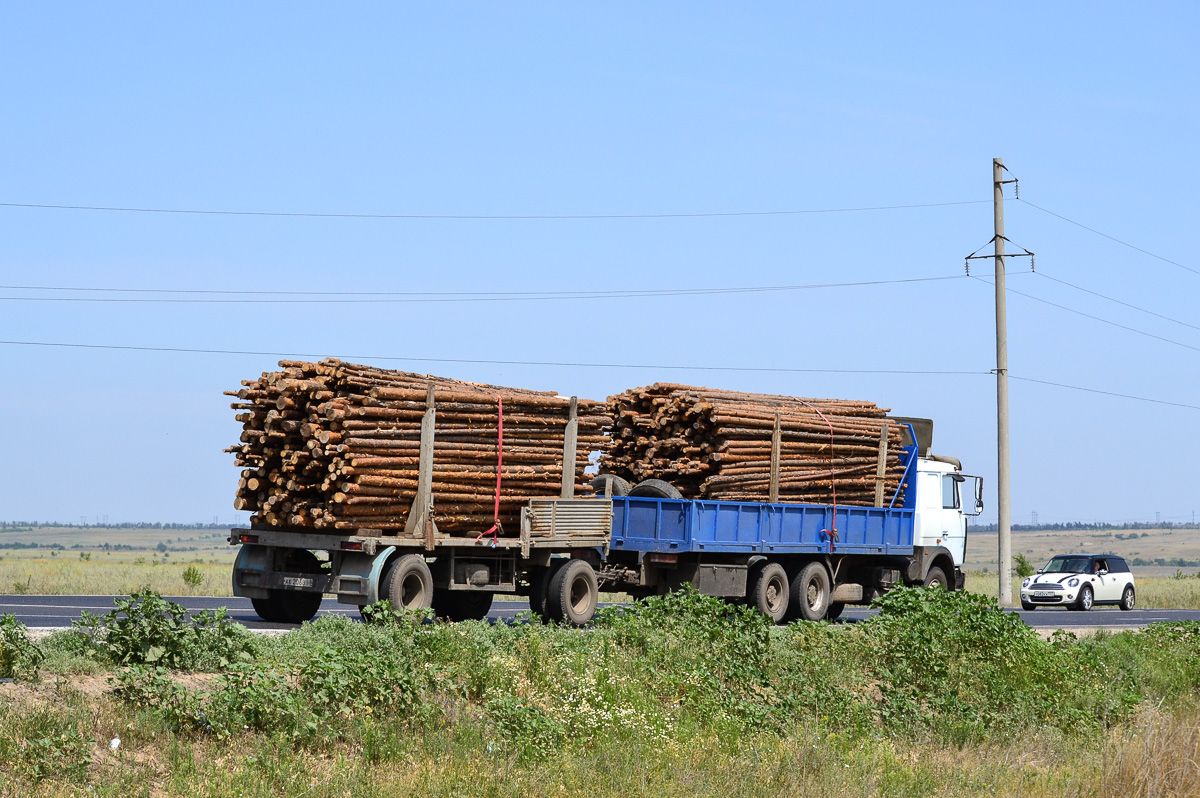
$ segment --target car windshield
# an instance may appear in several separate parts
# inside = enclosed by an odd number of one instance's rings
[[[1090,571],[1089,558],[1085,557],[1057,556],[1052,558],[1043,570],[1048,573],[1057,572],[1062,572],[1082,573]]]

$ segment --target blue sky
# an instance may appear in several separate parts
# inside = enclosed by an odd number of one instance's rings
[[[898,210],[726,217],[504,220],[296,218],[0,208],[0,269],[7,286],[266,291],[505,292],[750,287],[949,277],[937,282],[698,296],[502,302],[250,304],[40,301],[46,299],[203,297],[0,289],[0,340],[368,356],[371,363],[599,398],[658,380],[781,393],[870,399],[901,414],[935,418],[935,447],[988,479],[986,520],[995,520],[995,386],[991,376],[694,370],[665,366],[988,372],[995,360],[992,286],[963,277],[963,256],[991,239],[991,158],[1000,156],[1021,181],[1021,198],[1182,265],[1141,254],[1010,197],[1007,237],[1037,253],[1037,275],[1011,260],[1009,288],[1104,320],[1093,319],[1016,294],[1008,298],[1012,375],[1198,406],[1200,262],[1189,234],[1196,212],[1199,65],[1194,4],[1005,3],[900,5],[527,4],[365,5],[332,10],[312,4],[3,5],[0,9],[0,202],[215,210],[432,215],[589,215],[803,210],[975,202]],[[0,519],[228,520],[238,473],[222,450],[240,434],[222,391],[274,366],[270,357],[1,345],[6,456],[0,459]],[[1189,520],[1197,504],[1196,410],[1012,381],[1013,520]],[[383,361],[379,357],[655,366],[648,368]],[[1150,315],[1054,281],[1052,277],[1158,314]]]

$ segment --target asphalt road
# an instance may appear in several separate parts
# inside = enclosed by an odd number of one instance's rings
[[[1074,612],[1061,608],[1041,608],[1032,612],[1013,610],[1031,627],[1045,629],[1090,627],[1094,628],[1107,627],[1117,628],[1138,627],[1157,621],[1200,620],[1200,610],[1137,610],[1122,612],[1116,608],[1103,607],[1087,612]],[[0,595],[0,614],[12,614],[29,628],[67,627],[85,611],[103,615],[113,608],[114,596],[60,596]],[[266,623],[257,617],[248,599],[204,597],[167,597],[191,611],[228,607],[230,618],[252,629],[261,630],[294,628],[287,624]],[[528,609],[527,601],[496,602],[489,617],[495,620],[507,620]],[[320,615],[338,614],[358,618],[358,608],[326,598],[322,605]],[[848,622],[861,621],[875,614],[873,610],[848,608],[841,619]]]

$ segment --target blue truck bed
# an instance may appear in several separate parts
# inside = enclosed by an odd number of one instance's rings
[[[911,555],[913,551],[915,513],[914,509],[841,506],[836,507],[836,539],[829,534],[834,516],[834,507],[825,505],[775,504],[744,502],[613,497],[613,528],[610,549],[615,550],[680,553],[684,552],[801,554],[814,553]]]
[[[915,525],[915,484],[916,446],[904,446],[900,457],[906,468],[902,481],[909,484],[900,507],[836,506],[805,504],[776,504],[749,502],[613,497],[612,550],[679,553],[683,552],[807,554],[818,553],[912,555]]]

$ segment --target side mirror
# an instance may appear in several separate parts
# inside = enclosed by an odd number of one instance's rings
[[[1036,571],[1036,573],[1040,574],[1044,572],[1044,569],[1042,568],[1038,568]]]
[[[1106,569],[1102,569],[1096,573],[1100,576],[1104,576],[1108,574],[1110,572]]]

